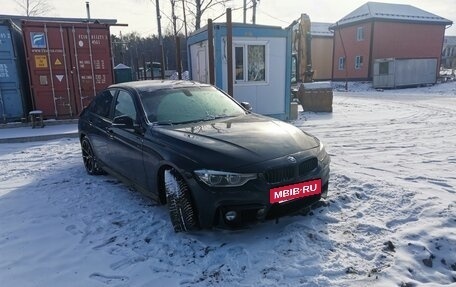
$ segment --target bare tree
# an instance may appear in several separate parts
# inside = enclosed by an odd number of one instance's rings
[[[21,10],[27,17],[32,16],[40,16],[45,14],[52,10],[53,10],[53,6],[50,4],[48,0],[15,0],[15,1],[20,8]]]
[[[203,15],[207,10],[215,7],[216,6],[223,6],[225,7],[227,3],[231,1],[232,0],[187,0],[188,10],[190,14],[194,16],[195,20],[195,30],[200,29],[201,27],[201,20]]]

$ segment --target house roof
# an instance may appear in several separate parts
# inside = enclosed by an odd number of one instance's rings
[[[334,33],[332,32],[334,31],[329,30],[329,28],[332,24],[332,23],[312,22],[311,25],[311,34],[312,36],[325,37],[332,37]]]
[[[452,21],[431,13],[410,5],[382,3],[378,2],[367,2],[337,22],[333,27],[337,25],[342,26],[346,26],[355,23],[373,20],[395,21],[417,23],[425,23],[447,25],[451,25]]]

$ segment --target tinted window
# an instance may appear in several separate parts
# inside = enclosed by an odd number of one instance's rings
[[[110,109],[113,99],[114,93],[114,91],[110,90],[106,90],[97,95],[97,96],[92,103],[90,110],[94,113],[102,117],[108,118],[109,117]]]
[[[114,116],[115,117],[126,115],[133,119],[135,121],[136,121],[136,117],[137,115],[133,99],[131,95],[128,92],[121,90],[118,95],[117,97]]]

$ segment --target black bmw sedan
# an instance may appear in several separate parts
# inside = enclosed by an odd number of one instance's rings
[[[168,207],[172,223],[176,232],[219,226],[236,226],[278,217],[295,212],[314,203],[327,195],[328,187],[330,158],[320,140],[296,127],[276,119],[252,113],[247,103],[239,103],[225,93],[210,85],[186,81],[141,81],[113,85],[101,92],[81,114],[79,121],[79,134],[84,165],[90,175],[109,173]]]

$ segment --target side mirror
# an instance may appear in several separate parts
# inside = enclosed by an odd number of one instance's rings
[[[122,115],[122,116],[115,117],[113,121],[113,127],[128,129],[134,129],[134,123],[132,118],[126,115]]]
[[[251,110],[252,112],[252,108],[251,106],[248,102],[242,102],[240,103],[243,108],[250,112]]]

